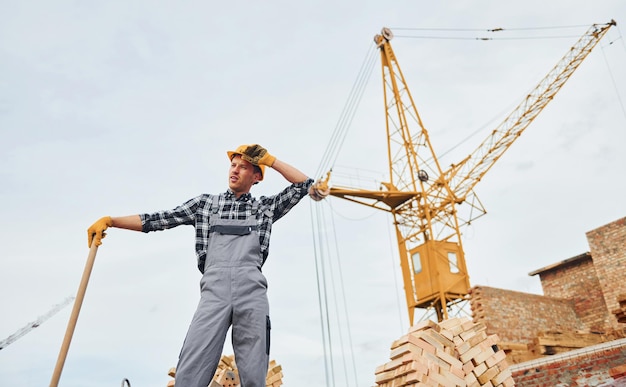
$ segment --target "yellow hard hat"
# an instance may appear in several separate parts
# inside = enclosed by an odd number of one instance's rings
[[[232,160],[235,155],[242,155],[249,146],[250,145],[240,145],[236,150],[232,151],[227,151],[227,153],[229,160]],[[263,180],[264,175],[265,171],[265,165],[254,165],[260,168],[261,173],[261,177],[259,181]]]

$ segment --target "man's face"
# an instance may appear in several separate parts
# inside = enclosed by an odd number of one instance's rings
[[[260,173],[256,172],[254,166],[250,163],[242,159],[240,155],[235,155],[231,161],[229,172],[229,188],[234,192],[237,197],[250,191],[251,186],[261,179]]]

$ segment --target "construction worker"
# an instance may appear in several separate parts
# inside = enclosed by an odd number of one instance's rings
[[[330,193],[324,181],[316,183],[294,167],[274,157],[261,146],[255,144],[241,146],[227,153],[230,163],[228,191],[217,195],[205,194],[196,197],[173,209],[149,214],[101,218],[88,229],[88,244],[100,245],[106,229],[112,227],[148,232],[167,229],[182,225],[194,225],[196,232],[196,251],[198,267],[201,273],[201,297],[180,352],[175,381],[176,387],[205,387],[210,384],[219,362],[228,329],[232,326],[232,342],[242,387],[265,387],[268,367],[270,343],[270,321],[266,279],[260,270],[267,258],[272,224],[283,216],[307,194],[318,202]],[[253,198],[249,192],[252,186],[263,180],[266,167],[271,167],[292,184],[274,196]]]

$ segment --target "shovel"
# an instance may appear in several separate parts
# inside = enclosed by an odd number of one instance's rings
[[[65,335],[50,384],[50,387],[57,387],[69,348],[75,327],[85,294],[90,275],[93,267],[98,247],[94,238],[91,245],[87,260],[77,294],[74,303],[71,315],[67,327]]]

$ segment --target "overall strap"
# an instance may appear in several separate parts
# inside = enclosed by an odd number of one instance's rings
[[[217,195],[209,195],[209,196],[211,199],[211,203],[210,212],[213,214],[217,214],[219,209],[219,196]]]

